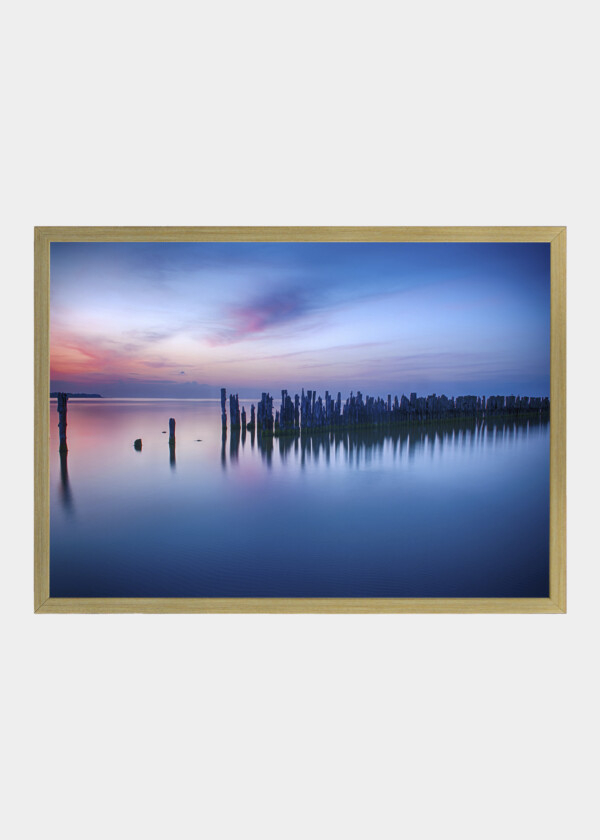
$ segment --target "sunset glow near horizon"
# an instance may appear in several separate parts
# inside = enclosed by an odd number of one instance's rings
[[[378,396],[403,393],[549,396],[550,362],[550,248],[548,243],[101,243],[52,243],[51,248],[51,390],[98,393],[106,397],[215,397],[222,386],[247,398],[286,388],[293,394],[304,388],[348,395],[351,390]]]

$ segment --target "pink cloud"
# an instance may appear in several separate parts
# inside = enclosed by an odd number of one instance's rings
[[[294,321],[304,315],[311,308],[304,295],[296,291],[287,291],[271,295],[244,305],[234,305],[229,308],[224,317],[224,328],[215,332],[208,340],[210,344],[215,345],[233,343],[255,335],[264,333],[270,328]]]

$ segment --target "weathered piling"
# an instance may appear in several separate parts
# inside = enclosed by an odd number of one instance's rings
[[[176,465],[176,443],[175,430],[176,422],[174,418],[169,418],[169,437],[168,441],[169,447],[169,460],[171,468],[174,469]]]
[[[258,431],[262,433],[273,433],[274,429],[273,406],[273,398],[267,392],[263,392],[257,410],[257,417]]]
[[[142,450],[142,440],[141,438],[134,440],[134,448],[137,452]]]
[[[291,432],[298,427],[296,420],[298,413],[298,395],[295,395],[294,403],[286,390],[281,390],[281,406],[278,419],[280,432]],[[276,418],[276,427],[277,425],[277,416]]]
[[[230,404],[230,424],[232,429],[241,427],[241,421],[239,403],[239,398],[237,394],[231,394],[229,398]]]
[[[67,409],[68,395],[62,391],[57,394],[57,409],[59,416],[59,421],[58,425],[59,433],[59,452],[67,452],[67,436],[66,432],[67,428]]]
[[[246,425],[249,432],[254,432],[256,425],[255,408],[254,404],[251,404],[250,417],[250,422]]]
[[[221,387],[221,412],[222,428],[225,429],[227,428],[227,424],[226,401],[226,389]]]

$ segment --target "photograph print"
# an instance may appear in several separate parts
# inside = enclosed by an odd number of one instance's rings
[[[50,243],[50,455],[49,592],[51,598],[353,599],[426,598],[548,598],[550,498],[550,242],[329,242],[59,241]]]

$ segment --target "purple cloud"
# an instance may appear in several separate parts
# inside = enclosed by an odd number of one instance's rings
[[[229,307],[224,318],[225,328],[212,336],[209,342],[214,345],[233,343],[255,335],[264,333],[271,328],[295,321],[307,313],[311,308],[306,296],[296,290],[288,290],[269,295],[241,305],[236,304]]]

